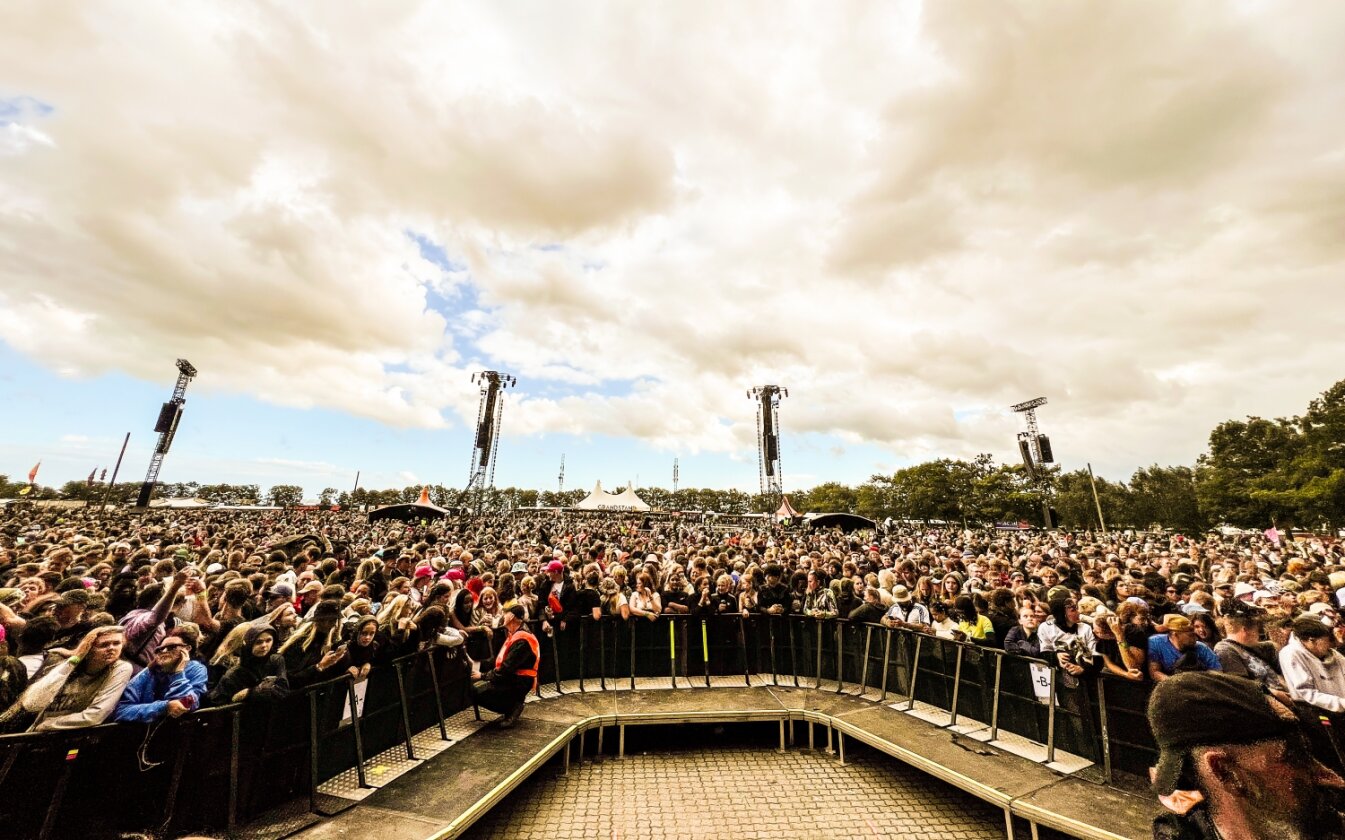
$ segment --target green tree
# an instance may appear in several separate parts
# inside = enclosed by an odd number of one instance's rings
[[[291,507],[301,504],[303,495],[303,488],[296,485],[279,484],[271,487],[267,495],[267,500],[272,506]]]
[[[1218,425],[1210,434],[1209,452],[1198,459],[1196,474],[1196,491],[1201,509],[1213,523],[1226,522],[1240,527],[1259,528],[1291,518],[1296,509],[1293,500],[1282,497],[1282,476],[1276,476],[1302,451],[1302,436],[1294,422],[1282,419],[1270,420],[1250,416],[1246,421],[1227,421]]]

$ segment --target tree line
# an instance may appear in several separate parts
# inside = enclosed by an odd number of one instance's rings
[[[913,465],[854,486],[832,481],[787,494],[799,512],[850,512],[871,518],[946,522],[970,525],[1009,521],[1041,524],[1046,506],[1054,512],[1056,523],[1065,528],[1099,528],[1098,506],[1108,528],[1162,526],[1193,533],[1220,524],[1259,529],[1272,526],[1333,530],[1345,525],[1345,383],[1344,379],[1310,402],[1302,416],[1268,419],[1257,417],[1222,422],[1210,432],[1208,450],[1191,466],[1150,466],[1136,470],[1128,480],[1095,479],[1097,502],[1087,470],[1063,472],[1053,466],[1030,473],[1021,464],[999,464],[987,453],[972,459],[941,459]],[[654,509],[740,514],[776,512],[780,498],[736,490],[642,487],[635,492]],[[263,493],[257,484],[161,483],[158,497],[199,498],[215,504],[266,504],[290,507],[301,504],[306,492],[299,485],[277,484]],[[494,487],[484,490],[483,509],[493,512],[539,507],[571,507],[587,495],[584,489],[562,491]],[[26,498],[79,500],[123,504],[134,502],[140,483],[119,483],[109,490],[106,484],[72,480],[60,488],[37,486]],[[364,507],[416,501],[421,485],[400,488],[340,490],[327,486],[316,495],[321,506]],[[445,508],[463,505],[462,490],[437,484],[430,486],[430,501]],[[0,498],[15,498],[24,485],[0,474]]]

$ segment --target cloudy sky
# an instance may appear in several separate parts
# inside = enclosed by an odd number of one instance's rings
[[[676,456],[684,486],[756,487],[752,384],[783,383],[785,486],[863,479],[926,458],[990,452],[1011,461],[1019,420],[1006,406],[1042,394],[1051,400],[1039,415],[1062,464],[1122,477],[1145,463],[1191,463],[1214,423],[1233,416],[1293,414],[1345,373],[1345,4],[1241,2],[640,3],[130,3],[19,0],[0,32],[0,470],[18,476],[42,458],[41,480],[55,484],[112,463],[125,431],[133,433],[123,477],[142,476],[157,411],[184,356],[201,369],[163,479],[345,485],[465,481],[478,396],[469,374],[491,367],[519,377],[506,408],[496,483],[552,488],[564,452],[568,487],[631,481],[668,485]]]

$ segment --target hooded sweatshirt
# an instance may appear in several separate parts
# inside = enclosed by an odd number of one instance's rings
[[[217,706],[233,702],[232,698],[240,690],[249,690],[246,699],[281,699],[289,690],[284,657],[277,652],[279,645],[275,643],[267,657],[255,657],[252,651],[254,642],[264,632],[275,638],[275,630],[268,624],[260,623],[249,628],[239,652],[239,662],[228,671],[210,694],[210,701]]]
[[[1279,653],[1279,657],[1283,676],[1294,699],[1331,712],[1345,712],[1345,658],[1335,650],[1331,651],[1326,661],[1320,659],[1302,645],[1296,635],[1291,635],[1289,642]]]

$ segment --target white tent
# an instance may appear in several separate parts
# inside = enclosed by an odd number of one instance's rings
[[[210,503],[204,499],[196,498],[165,498],[153,500],[150,504],[150,507],[159,508],[184,509],[192,509],[209,507]]]
[[[587,510],[640,511],[647,511],[651,508],[634,493],[633,489],[630,485],[619,494],[611,494],[603,491],[600,480],[592,492],[574,506],[578,509]]]

